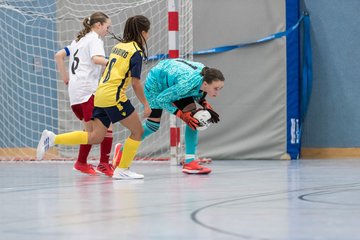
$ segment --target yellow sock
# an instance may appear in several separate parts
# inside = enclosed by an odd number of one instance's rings
[[[118,167],[121,168],[128,168],[131,164],[141,143],[141,141],[137,141],[130,138],[127,138],[127,139],[124,144],[123,151],[120,163]]]
[[[74,145],[87,144],[88,142],[88,132],[82,131],[72,131],[74,132],[70,132],[56,135],[55,138],[54,142],[55,144],[68,145]]]

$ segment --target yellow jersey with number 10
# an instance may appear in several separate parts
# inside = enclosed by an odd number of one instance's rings
[[[140,78],[142,59],[142,52],[136,42],[133,41],[128,43],[124,43],[120,42],[112,48],[107,66],[100,80],[99,85],[96,91],[94,103],[95,107],[107,107],[116,106],[120,102],[124,102],[128,99],[126,95],[126,90],[129,84],[131,83],[132,77]]]

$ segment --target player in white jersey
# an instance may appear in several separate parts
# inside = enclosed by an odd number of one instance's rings
[[[93,57],[97,58],[98,57],[104,58],[105,54],[104,49],[104,45],[103,41],[100,36],[96,31],[92,31],[83,36],[79,41],[75,40],[68,46],[64,49],[69,57],[69,82],[68,89],[70,100],[71,106],[82,103],[86,102],[91,97],[98,87],[98,83],[101,72],[103,66],[99,64],[94,63],[92,59]],[[105,64],[108,61],[104,61]]]
[[[92,131],[92,123],[91,119],[94,106],[94,94],[98,86],[98,83],[103,69],[106,65],[108,61],[105,57],[104,43],[102,39],[108,32],[111,22],[108,16],[101,12],[96,12],[83,20],[84,29],[79,32],[75,40],[69,45],[56,53],[55,58],[60,76],[66,85],[68,85],[68,90],[71,108],[79,120],[84,122],[85,131]],[[87,164],[87,158],[91,149],[92,144],[80,145],[78,159],[74,165],[74,169],[87,174],[93,175],[97,174],[96,171],[112,177],[113,172],[112,165],[109,164],[109,157],[113,140],[111,126],[101,144],[100,150],[101,154],[100,158],[100,162],[95,171],[92,165]],[[64,59],[67,55],[69,58],[69,72],[66,71]]]

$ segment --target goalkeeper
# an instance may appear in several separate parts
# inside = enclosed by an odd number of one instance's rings
[[[198,132],[196,129],[199,123],[193,116],[194,111],[196,108],[195,100],[197,102],[210,112],[211,116],[211,121],[216,124],[219,120],[219,116],[212,108],[205,98],[207,96],[214,97],[218,96],[219,92],[224,87],[224,77],[220,70],[206,67],[201,63],[180,59],[162,60],[154,67],[150,70],[145,83],[144,89],[146,97],[152,110],[150,115],[143,124],[144,132],[141,139],[143,139],[155,132],[159,129],[161,116],[164,109],[182,119],[187,125],[185,131],[185,147],[186,155],[182,172],[192,174],[209,174],[211,170],[200,165],[195,161],[195,157],[198,139]],[[119,161],[121,154],[120,148],[116,148],[117,153],[115,155],[115,161]]]

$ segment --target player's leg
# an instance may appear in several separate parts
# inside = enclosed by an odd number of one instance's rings
[[[93,121],[92,130],[89,134],[88,139],[88,144],[97,144],[101,143],[104,139],[106,135],[111,124],[112,120],[108,114],[108,112],[107,108],[103,108],[95,107],[94,108],[92,116]]]
[[[195,160],[195,155],[197,150],[198,140],[198,131],[196,130],[191,129],[189,126],[186,126],[185,129],[185,157],[184,164],[187,164]]]
[[[183,171],[184,173],[195,174],[207,174],[211,172],[211,169],[205,167],[198,164],[198,163],[195,159],[197,150],[198,138],[198,131],[192,129],[188,126],[186,126],[185,131],[185,159],[183,167]],[[173,103],[178,107],[178,108],[184,112],[188,112],[196,110],[196,105],[193,98],[192,97],[188,97],[188,98],[181,99]]]
[[[150,135],[156,132],[160,127],[160,122],[162,114],[162,108],[158,105],[157,101],[157,97],[161,92],[160,88],[159,90],[156,83],[157,81],[161,76],[159,76],[158,71],[151,69],[147,77],[144,89],[144,93],[148,102],[150,107],[151,107],[152,111],[150,115],[143,123],[144,132],[142,137],[142,141],[143,140]]]
[[[138,114],[134,111],[130,116],[120,121],[123,126],[130,130],[131,133],[129,137],[125,140],[124,144],[121,158],[120,163],[117,167],[114,172],[113,178],[118,179],[141,179],[145,177],[141,174],[138,174],[129,170],[129,169],[139,147],[141,143],[141,138],[143,134],[143,130]]]
[[[112,176],[113,169],[111,165],[109,165],[109,157],[111,150],[113,136],[112,135],[112,129],[111,125],[108,129],[100,146],[100,163],[96,169],[99,172],[104,174],[108,176]],[[81,111],[75,111],[78,109],[73,108],[74,113],[76,114],[79,119],[83,119],[84,121],[85,130],[88,132],[92,132],[93,127],[93,123],[92,118],[94,107],[94,95],[92,95],[87,102],[81,104]],[[78,160],[75,164],[74,168],[85,173],[92,174],[97,174],[92,165],[87,164],[87,158],[89,154],[92,145],[87,144],[85,145],[80,145]]]
[[[185,153],[186,151],[185,159],[185,164],[189,163],[194,160],[195,160],[195,156],[197,148],[198,135],[198,131],[194,130],[193,131],[189,131],[190,127],[186,126],[185,133]],[[193,97],[187,97],[174,102],[174,105],[182,111],[184,112],[188,112],[195,111],[196,109],[196,105],[194,100]]]
[[[192,129],[188,126],[186,126],[185,131],[185,160],[182,171],[185,173],[192,174],[207,174],[211,172],[211,169],[203,166],[198,163],[195,158],[197,149],[198,137],[198,131]]]
[[[160,126],[161,117],[162,113],[162,109],[152,109],[152,111],[150,115],[143,123],[144,132],[142,136],[142,140],[146,139],[145,138],[159,130]]]
[[[107,127],[103,125],[103,124],[99,119],[95,119],[92,121],[93,125],[92,131],[88,132],[84,131],[76,131],[60,134],[54,136],[54,144],[67,145],[91,144],[98,144],[102,142],[104,138],[107,131]]]
[[[107,130],[107,132],[103,140],[100,145],[100,161],[96,169],[97,172],[102,173],[106,175],[111,177],[113,174],[113,169],[114,171],[112,164],[109,164],[110,153],[111,151],[113,139],[113,134],[112,125],[110,125],[110,126]]]
[[[104,129],[101,124],[95,129],[94,134],[98,128],[99,129],[99,133],[95,135],[103,139],[100,146],[100,152],[101,154],[100,159],[100,163],[97,167],[95,172],[94,168],[91,164],[87,164],[87,158],[89,154],[92,145],[88,144],[84,145],[80,145],[80,148],[78,160],[74,165],[74,169],[90,175],[95,175],[96,171],[104,174],[108,176],[112,176],[113,172],[112,165],[109,164],[109,156],[111,151],[112,141],[113,136],[112,135],[112,131],[111,124],[103,138]],[[81,113],[83,117],[84,121],[84,125],[87,132],[92,133],[93,131],[93,124],[92,117],[94,106],[94,95],[85,103],[81,104]],[[79,117],[80,113],[76,115]],[[105,123],[108,124],[108,122]]]
[[[83,173],[86,174],[93,175],[97,175],[93,165],[92,164],[88,164],[87,161],[88,156],[92,147],[92,144],[81,144],[79,148],[79,151],[77,161],[74,163],[73,168],[73,169]],[[86,122],[84,120],[84,127],[86,132],[91,132],[92,130],[92,122],[94,121],[90,121]]]
[[[72,105],[71,107],[74,113],[77,117],[78,119],[83,121],[85,131],[90,132],[92,131],[92,124],[91,117],[93,109],[94,102],[94,96],[92,95],[87,102],[82,103],[80,104]],[[73,168],[76,170],[86,174],[92,175],[96,175],[96,172],[94,168],[91,164],[87,164],[87,159],[93,145],[89,144],[81,144],[79,148],[79,151],[77,160],[74,164]]]
[[[110,124],[104,120],[109,119],[113,124],[120,121],[121,124],[130,130],[131,134],[126,140],[124,144],[124,147],[120,165],[116,168],[113,174],[113,179],[140,179],[144,177],[143,175],[135,173],[130,171],[129,168],[134,157],[140,145],[143,132],[143,129],[139,117],[134,108],[129,100],[125,102],[121,102],[116,106],[102,109],[106,112],[107,118],[102,118],[101,115],[96,114],[96,109],[95,107],[93,117],[99,117],[105,126],[109,127]]]
[[[149,117],[143,122],[143,126],[144,132],[142,136],[141,140],[143,140],[150,135],[156,132],[160,127],[160,121],[162,113],[161,107],[157,105],[157,101],[156,98],[160,92],[160,90],[156,88],[157,84],[155,82],[158,76],[151,71],[150,72],[147,77],[144,89],[144,93],[150,106],[152,111]],[[121,143],[117,143],[115,146],[115,153],[112,161],[113,167],[117,167],[121,160],[124,145]]]
[[[56,135],[52,131],[44,130],[41,136],[39,143],[37,147],[37,159],[39,160],[43,159],[45,152],[50,148],[56,144],[65,145],[69,145],[92,144],[97,144],[101,143],[105,135],[110,124],[110,120],[108,120],[109,125],[105,126],[99,119],[93,120],[93,128],[91,132],[81,131],[75,131]]]
[[[149,117],[143,122],[142,126],[144,130],[141,140],[142,141],[147,137],[152,134],[156,132],[160,127],[160,121],[162,113],[162,109],[152,109],[152,111]],[[117,143],[115,146],[115,151],[114,156],[112,161],[113,167],[117,167],[119,164],[121,160],[124,145],[121,143]]]

